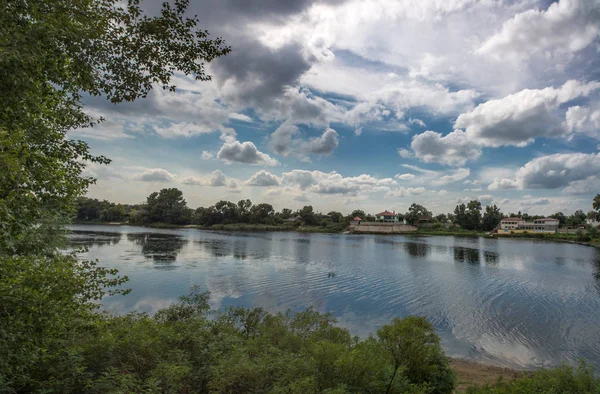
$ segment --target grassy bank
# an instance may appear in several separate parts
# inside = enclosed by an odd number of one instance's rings
[[[519,233],[517,234],[495,234],[494,237],[502,238],[521,239],[539,239],[557,242],[562,242],[575,243],[584,245],[595,246],[600,246],[600,237],[598,237],[591,239],[588,237],[582,237],[576,234],[556,233]]]
[[[426,235],[451,236],[464,236],[477,237],[481,236],[483,237],[487,236],[487,232],[479,231],[456,230],[452,230],[440,229],[440,230],[424,228],[420,228],[415,232],[411,234]]]

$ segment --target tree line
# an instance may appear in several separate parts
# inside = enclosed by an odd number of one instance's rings
[[[83,197],[79,197],[76,216],[77,221],[116,222],[128,222],[132,224],[143,225],[159,223],[174,225],[190,225],[209,226],[223,224],[248,224],[279,225],[290,222],[305,226],[319,226],[342,230],[353,218],[358,217],[365,221],[375,221],[375,216],[357,208],[347,215],[337,211],[322,213],[315,211],[311,205],[295,210],[286,207],[277,212],[272,205],[267,203],[254,204],[248,199],[243,199],[237,202],[222,200],[208,207],[189,208],[179,188],[166,188],[148,195],[145,203],[132,205],[120,204]],[[495,205],[482,206],[481,201],[473,200],[466,203],[457,204],[453,212],[434,215],[425,207],[419,204],[413,203],[405,214],[397,214],[398,220],[414,225],[426,223],[429,228],[448,228],[455,227],[470,231],[490,231],[496,228],[504,217],[517,217],[530,221],[546,216],[518,212],[505,214]],[[598,217],[598,210],[594,209],[586,214],[580,209],[568,216],[559,211],[549,216],[559,220],[561,226],[580,226],[586,224],[586,219]]]

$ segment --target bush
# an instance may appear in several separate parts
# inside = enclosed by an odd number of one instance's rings
[[[587,365],[582,363],[578,368],[573,368],[568,366],[564,366],[551,370],[543,369],[515,380],[507,382],[499,382],[493,385],[488,385],[481,387],[471,387],[467,389],[467,394],[514,394],[547,393],[552,394],[556,393],[567,394],[595,394],[600,392],[600,380],[595,378],[592,369]]]
[[[18,368],[14,368],[12,376],[3,375],[0,381],[9,391],[21,387],[25,392],[96,393],[117,392],[140,393],[242,393],[246,392],[295,393],[315,392],[324,393],[452,393],[456,381],[431,324],[423,318],[412,317],[396,319],[379,330],[377,336],[362,340],[351,336],[347,330],[336,326],[334,317],[310,309],[294,314],[290,312],[271,314],[261,309],[231,308],[222,312],[209,311],[207,294],[195,291],[152,317],[134,313],[124,316],[95,315],[84,324],[67,323],[69,335],[61,336],[50,348],[46,355],[28,360],[25,354],[13,361]],[[9,326],[3,326],[4,332],[8,337],[14,334]]]

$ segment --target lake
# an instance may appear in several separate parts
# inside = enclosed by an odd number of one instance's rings
[[[193,229],[162,230],[128,226],[74,225],[71,240],[74,246],[87,246],[90,250],[83,257],[99,260],[102,266],[116,268],[130,279],[126,287],[133,289],[129,295],[104,298],[104,309],[118,313],[133,311],[153,313],[175,301],[194,285],[211,292],[211,306],[218,309],[232,305],[261,306],[271,311],[300,310],[312,305],[321,312],[332,312],[342,325],[356,335],[366,336],[395,317],[425,315],[435,326],[448,355],[505,366],[526,368],[557,365],[563,361],[573,364],[584,358],[600,371],[600,279],[600,249],[580,245],[539,241],[441,236],[306,234],[289,232],[255,233],[216,232]]]

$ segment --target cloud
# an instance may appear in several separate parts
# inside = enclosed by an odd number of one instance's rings
[[[197,177],[193,176],[187,177],[181,180],[181,184],[191,185],[208,186],[217,187],[228,186],[228,181],[225,175],[219,170],[216,170],[211,173],[211,176],[207,177]],[[230,188],[234,188],[238,186],[236,185],[233,186],[229,185]]]
[[[494,178],[493,182],[492,183],[488,185],[488,190],[501,190],[514,189],[518,188],[518,185],[516,181],[510,179],[504,178]]]
[[[273,152],[284,156],[293,155],[302,158],[312,155],[329,155],[339,146],[339,134],[334,130],[329,128],[324,131],[321,136],[304,140],[300,138],[293,138],[300,134],[298,127],[288,122],[284,122],[271,134],[269,146]]]
[[[584,83],[573,80],[569,80],[561,88],[525,89],[500,99],[490,100],[479,105],[472,111],[459,115],[454,125],[455,128],[465,129],[463,137],[473,144],[490,147],[497,147],[509,145],[522,147],[533,142],[536,137],[560,137],[566,135],[566,131],[560,122],[560,118],[555,111],[560,105],[582,96],[586,96],[594,90],[600,88],[600,82]]]
[[[241,143],[234,139],[228,139],[219,150],[217,154],[217,158],[229,164],[232,163],[238,163],[254,165],[276,166],[280,163],[268,155],[259,151],[252,142],[248,141]]]
[[[401,174],[396,174],[395,177],[396,179],[405,180],[410,180],[415,178],[415,175],[413,174],[408,173],[405,173]]]
[[[466,180],[462,182],[464,183],[462,184],[469,185],[479,185],[481,182],[478,180]]]
[[[396,198],[408,196],[421,195],[425,194],[434,195],[444,195],[448,192],[445,190],[440,190],[438,191],[434,190],[430,190],[423,187],[410,187],[408,188],[402,187],[394,189],[387,192],[383,197],[388,199],[392,198]]]
[[[312,138],[307,141],[301,145],[301,151],[311,154],[325,155],[329,155],[338,147],[339,143],[339,134],[334,130],[329,128],[323,132],[323,134],[319,137]]]
[[[390,187],[398,183],[391,178],[378,178],[365,174],[354,177],[345,177],[336,172],[325,173],[320,171],[296,170],[283,173],[281,178],[282,184],[302,191],[311,192],[319,194],[334,194],[355,195],[360,192],[367,193],[390,190]]]
[[[133,176],[132,179],[147,182],[167,182],[174,181],[178,176],[166,170],[161,168],[155,168],[153,169],[147,169],[144,171]]]
[[[246,185],[255,186],[280,186],[280,179],[276,176],[264,170],[260,170],[249,178],[245,183]]]
[[[429,130],[412,137],[411,147],[416,157],[425,162],[436,162],[442,164],[453,166],[458,166],[463,165],[469,160],[477,159],[481,154],[480,148],[473,144],[464,131],[456,130],[444,136],[440,133]]]
[[[417,179],[423,183],[429,183],[435,185],[443,185],[460,181],[470,176],[470,169],[466,168],[460,168],[448,170],[441,171],[437,171],[425,169],[414,165],[405,164],[401,165],[404,167],[420,173]]]
[[[476,198],[480,201],[482,205],[489,205],[493,203],[494,197],[491,195],[481,195]]]
[[[600,171],[600,153],[596,154],[574,153],[564,153],[539,157],[532,160],[527,163],[517,171],[516,180],[520,187],[526,189],[555,189],[569,186],[571,183],[584,180],[592,176],[596,176]]]
[[[593,110],[589,108],[578,106],[573,106],[568,109],[565,115],[565,120],[564,124],[566,128],[570,133],[587,135],[600,141],[600,108]]]
[[[404,148],[400,148],[396,151],[398,151],[398,155],[403,158],[409,158],[414,157],[414,153]]]
[[[212,152],[206,151],[202,151],[201,156],[202,159],[205,160],[210,160],[214,158],[215,154]]]
[[[582,50],[591,45],[598,37],[600,33],[600,4],[594,0],[561,0],[550,5],[547,10],[529,10],[519,13],[504,23],[501,30],[489,38],[477,49],[477,53],[489,56],[497,60],[505,62],[506,60],[521,61],[537,55],[544,57],[549,60],[559,55],[569,55]]]
[[[208,127],[205,125],[200,125],[193,123],[187,123],[174,123],[167,127],[154,126],[154,131],[159,135],[166,138],[190,137],[192,136],[211,133],[215,131],[215,128]]]

